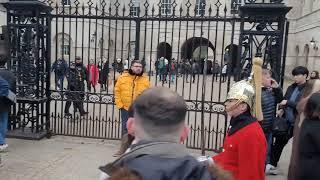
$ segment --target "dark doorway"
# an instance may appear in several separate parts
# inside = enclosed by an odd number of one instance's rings
[[[157,47],[157,59],[162,58],[160,57],[165,57],[166,59],[170,61],[172,57],[172,47],[166,42],[161,42]]]
[[[215,48],[211,42],[207,39],[202,37],[192,37],[184,42],[181,49],[181,58],[184,60],[191,60],[191,62],[198,62],[201,69],[200,68],[200,73],[203,73],[204,65],[204,59],[207,58],[209,50],[210,49],[212,50],[212,54],[214,53],[215,49]],[[207,61],[207,73],[211,73],[212,62],[211,61]]]
[[[237,63],[238,47],[238,45],[232,44],[233,45],[229,44],[231,45],[226,46],[225,50],[224,59],[224,63],[226,63],[231,65],[231,70],[228,72],[231,72],[233,75],[235,68],[236,70]]]
[[[215,51],[215,47],[213,45],[208,39],[201,37],[192,37],[184,42],[181,48],[181,58],[184,59],[192,59],[193,57],[193,53],[198,47],[202,47],[203,46],[208,47],[214,51]]]

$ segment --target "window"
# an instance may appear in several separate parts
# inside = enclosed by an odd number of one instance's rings
[[[70,55],[70,45],[62,45],[61,48],[64,56],[65,55]]]
[[[71,4],[71,0],[62,0],[62,4],[66,6],[70,6]]]
[[[132,6],[134,7],[130,7],[130,16],[138,17],[137,16],[139,15],[140,7],[138,6]]]
[[[161,8],[161,15],[172,15],[172,0],[162,0],[161,3],[162,1]]]
[[[132,0],[132,6],[130,6],[130,16],[131,16],[137,17],[139,14],[140,9],[139,5],[140,7],[139,2],[141,0]]]
[[[232,0],[231,3],[231,14],[237,14],[239,10],[239,8],[242,4],[242,0]]]
[[[201,16],[205,15],[205,0],[196,0],[196,8],[195,6],[196,14],[197,16]]]

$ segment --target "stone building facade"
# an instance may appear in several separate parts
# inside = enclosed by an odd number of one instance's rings
[[[82,57],[86,63],[92,59],[98,62],[102,60],[107,60],[111,63],[118,59],[135,59],[136,54],[137,36],[137,29],[136,22],[126,18],[118,20],[114,19],[78,18],[71,17],[61,18],[53,18],[51,30],[52,34],[51,43],[52,61],[58,58],[63,58],[71,61],[77,56]],[[237,45],[239,40],[239,24],[235,24],[235,28],[233,40],[231,34],[232,25],[228,22],[223,27],[223,22],[217,21],[193,22],[194,21],[168,21],[153,21],[141,22],[139,29],[140,34],[139,45],[139,59],[144,59],[149,67],[152,69],[152,65],[159,56],[164,56],[180,60],[184,58],[190,58],[190,52],[182,52],[187,43],[195,42],[194,37],[200,37],[202,42],[207,42],[207,46],[200,45],[192,50],[194,51],[191,55],[193,59],[203,58],[214,59],[220,64],[223,59],[223,53],[228,46],[232,44]],[[94,16],[102,13],[109,14],[113,16],[144,16],[146,12],[150,15],[157,15],[162,14],[163,17],[170,16],[174,13],[178,18],[180,15],[180,7],[182,16],[189,12],[190,17],[194,17],[204,15],[208,16],[233,17],[231,5],[231,0],[210,1],[200,0],[176,0],[176,5],[172,4],[174,0],[148,0],[149,7],[147,12],[145,8],[145,0],[111,0],[109,1],[97,0],[75,0],[51,0],[51,6],[55,7],[52,13],[64,15],[69,14],[87,15]],[[320,2],[313,0],[285,0],[284,3],[293,8],[288,15],[290,25],[286,63],[286,73],[288,76],[292,68],[298,65],[307,65],[310,70],[315,70],[320,68],[320,61],[318,49],[320,39],[319,30]],[[5,16],[1,16],[0,23],[5,24]],[[0,13],[5,14],[5,11],[0,9]],[[228,9],[224,15],[224,8]],[[314,40],[313,46],[309,43]],[[188,1],[193,5],[189,7]],[[88,10],[91,4],[91,11]],[[212,11],[209,11],[210,6]],[[112,8],[109,9],[110,4]]]

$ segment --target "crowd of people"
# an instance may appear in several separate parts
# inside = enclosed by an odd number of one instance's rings
[[[67,61],[62,58],[57,59],[52,65],[51,71],[54,72],[56,89],[59,90],[64,90],[64,79],[67,78],[69,84],[70,83],[74,83],[79,81],[80,80],[82,85],[83,84],[87,83],[87,89],[91,92],[92,88],[96,93],[96,87],[99,82],[101,90],[104,91],[106,90],[108,84],[110,84],[109,73],[110,71],[109,66],[109,62],[107,61],[103,61],[95,62],[92,58],[90,61],[88,65],[86,67],[83,63],[83,62],[80,57],[76,57],[75,62],[71,61],[69,67]],[[70,72],[74,71],[74,69],[76,70],[77,74],[77,76],[70,78]],[[75,64],[76,68],[72,67],[71,64]]]
[[[191,80],[194,84],[195,83],[196,77],[197,74],[201,74],[205,71],[208,71],[205,73],[210,74],[212,74],[215,81],[219,81],[218,77],[221,76],[221,80],[222,82],[226,82],[227,72],[227,64],[224,64],[222,68],[220,66],[217,62],[207,62],[207,66],[205,69],[204,64],[204,60],[200,61],[188,59],[182,60],[178,62],[178,61],[173,58],[170,61],[164,57],[160,57],[162,58],[157,59],[155,63],[155,68],[158,79],[164,83],[168,83],[169,81],[174,82],[177,76],[185,77],[186,82],[189,83]]]
[[[115,95],[117,107],[121,110],[123,136],[119,150],[114,156],[119,158],[113,162],[101,167],[101,180],[108,179],[122,179],[130,177],[134,179],[184,179],[226,179],[245,180],[249,179],[262,180],[267,175],[275,175],[279,174],[278,163],[284,147],[292,137],[294,137],[291,160],[289,170],[288,179],[309,179],[313,180],[320,179],[320,173],[312,169],[320,164],[320,137],[318,132],[320,128],[320,81],[315,70],[310,75],[307,68],[300,66],[293,69],[292,74],[294,81],[287,89],[285,95],[279,85],[272,77],[272,72],[266,68],[261,70],[260,85],[250,83],[247,79],[234,84],[229,91],[225,105],[225,110],[230,118],[230,123],[221,153],[211,157],[203,157],[195,158],[189,155],[181,144],[187,137],[189,130],[184,120],[186,113],[186,103],[181,96],[169,89],[158,87],[151,88],[147,77],[143,75],[143,65],[138,60],[131,64],[129,73],[121,75],[116,85]],[[256,97],[261,91],[261,108],[257,108]],[[259,110],[261,115],[256,115]],[[253,75],[258,79],[259,75]]]
[[[293,82],[284,93],[277,81],[272,78],[272,72],[265,68],[259,70],[257,66],[253,66],[252,77],[240,81],[233,84],[229,91],[225,103],[225,112],[230,118],[230,122],[221,152],[211,157],[205,156],[194,157],[190,155],[183,144],[189,133],[189,129],[185,121],[187,106],[185,100],[177,93],[167,88],[161,87],[150,87],[150,80],[144,73],[144,62],[134,59],[130,64],[126,61],[122,68],[122,73],[117,79],[114,90],[115,96],[115,103],[121,114],[121,126],[122,138],[119,150],[113,155],[119,159],[100,167],[101,173],[100,180],[109,179],[113,180],[122,179],[175,179],[180,180],[187,179],[248,180],[246,179],[262,180],[269,174],[275,175],[279,173],[278,163],[284,148],[293,136],[292,152],[288,175],[288,180],[320,180],[320,173],[314,169],[320,165],[320,84],[319,74],[316,70],[309,73],[308,68],[301,66],[296,67],[292,70]],[[97,81],[101,82],[101,69],[109,71],[108,62],[102,63],[97,67],[93,60],[85,67],[80,57],[76,57],[75,61],[68,64],[62,59],[58,59],[53,65],[52,69],[56,74],[56,84],[59,89],[63,89],[64,77],[68,81],[66,97],[70,100],[65,107],[65,114],[70,116],[69,109],[72,102],[81,115],[86,114],[83,105],[85,86],[87,82],[88,89],[95,88]],[[11,105],[7,92],[15,92],[16,78],[5,66],[5,62],[0,62],[0,152],[8,147],[5,140],[9,113]],[[166,67],[176,68],[176,60],[168,61],[164,58],[160,58],[157,64],[159,74],[162,81],[167,81],[167,75],[162,68]],[[199,69],[200,65],[194,62],[190,66]],[[258,64],[262,60],[258,58],[254,64]],[[169,76],[171,81],[176,77]],[[104,79],[107,84],[108,75]],[[221,73],[226,71],[224,66]],[[187,61],[187,65],[191,62]]]

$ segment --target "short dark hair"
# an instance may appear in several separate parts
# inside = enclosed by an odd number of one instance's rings
[[[187,110],[187,106],[185,100],[179,95],[173,91],[168,88],[162,87],[154,87],[144,91],[135,101],[135,120],[137,115],[139,119],[146,132],[151,134],[154,132],[149,132],[153,129],[161,129],[169,133],[182,123],[185,121],[186,112]],[[150,129],[147,128],[150,127]]]
[[[130,66],[134,66],[132,65],[136,63],[143,65],[142,61],[138,60],[134,60],[132,61]]]
[[[319,120],[320,116],[320,92],[319,92],[312,94],[309,98],[305,107],[304,113],[306,118],[307,119],[311,119],[318,118]]]
[[[309,72],[307,68],[303,66],[299,66],[295,67],[292,71],[292,75],[294,76],[299,75],[307,75],[308,77],[309,73]]]

